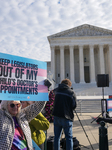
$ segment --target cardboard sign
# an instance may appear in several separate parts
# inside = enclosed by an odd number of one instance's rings
[[[30,101],[47,101],[48,99],[48,89],[45,85],[44,87],[44,79],[46,79],[47,75],[47,66],[46,62],[44,62],[36,60],[26,58],[12,55],[1,53],[0,54],[0,99],[3,100],[11,100]]]

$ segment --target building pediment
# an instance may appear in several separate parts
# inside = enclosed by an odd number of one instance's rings
[[[99,27],[86,24],[80,26],[67,30],[66,30],[62,32],[60,32],[56,34],[50,36],[47,38],[52,38],[67,37],[71,37],[86,36],[110,36],[108,35],[112,36],[112,30],[110,30],[102,28]]]

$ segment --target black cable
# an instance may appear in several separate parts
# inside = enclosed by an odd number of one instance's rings
[[[85,130],[80,120],[76,111],[77,110],[74,110],[78,119],[83,130],[87,138],[90,145],[92,149],[93,150],[94,150],[94,149],[91,143]]]

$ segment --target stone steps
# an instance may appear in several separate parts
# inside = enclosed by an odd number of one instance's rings
[[[88,112],[86,113],[101,113],[101,100],[103,97],[102,87],[96,87],[98,86],[94,83],[85,83],[87,84],[81,83],[83,84],[79,83],[80,84],[73,83],[72,86],[75,93],[77,97],[78,101],[78,105],[76,109],[76,110],[79,114],[80,112],[84,113]],[[106,100],[108,96],[111,95],[112,95],[112,82],[111,84],[110,82],[109,87],[105,87],[103,88],[104,90],[104,97],[106,97]],[[95,97],[99,97],[97,96],[101,97],[97,99],[92,99]],[[78,97],[82,97],[83,98],[78,99]],[[91,97],[89,100],[88,97]],[[87,99],[85,98],[84,97],[87,97]],[[58,86],[57,84],[56,87]]]
[[[102,89],[102,87],[96,87],[98,86],[94,83],[81,83],[83,84],[79,83],[80,84],[76,83],[73,83],[72,85],[73,89],[77,96],[99,96],[103,95],[103,90],[104,88],[104,95],[112,95],[112,83],[109,84],[109,87],[105,87]],[[55,88],[59,86],[56,84],[55,84],[54,88],[55,86]]]
[[[97,87],[97,85],[96,84],[88,83],[86,84],[74,84],[72,85],[75,93],[76,93],[77,96],[89,96],[102,95],[103,94],[102,87]],[[109,87],[105,87],[103,88],[104,90],[104,95],[112,95],[112,83],[110,83]]]

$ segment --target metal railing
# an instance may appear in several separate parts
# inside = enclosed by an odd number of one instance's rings
[[[89,100],[85,99],[80,100],[82,99],[78,100],[77,101],[77,106],[76,111],[81,114],[79,115],[82,115],[82,113],[100,113],[101,111],[101,101],[99,98],[98,100],[94,99],[87,99]]]

